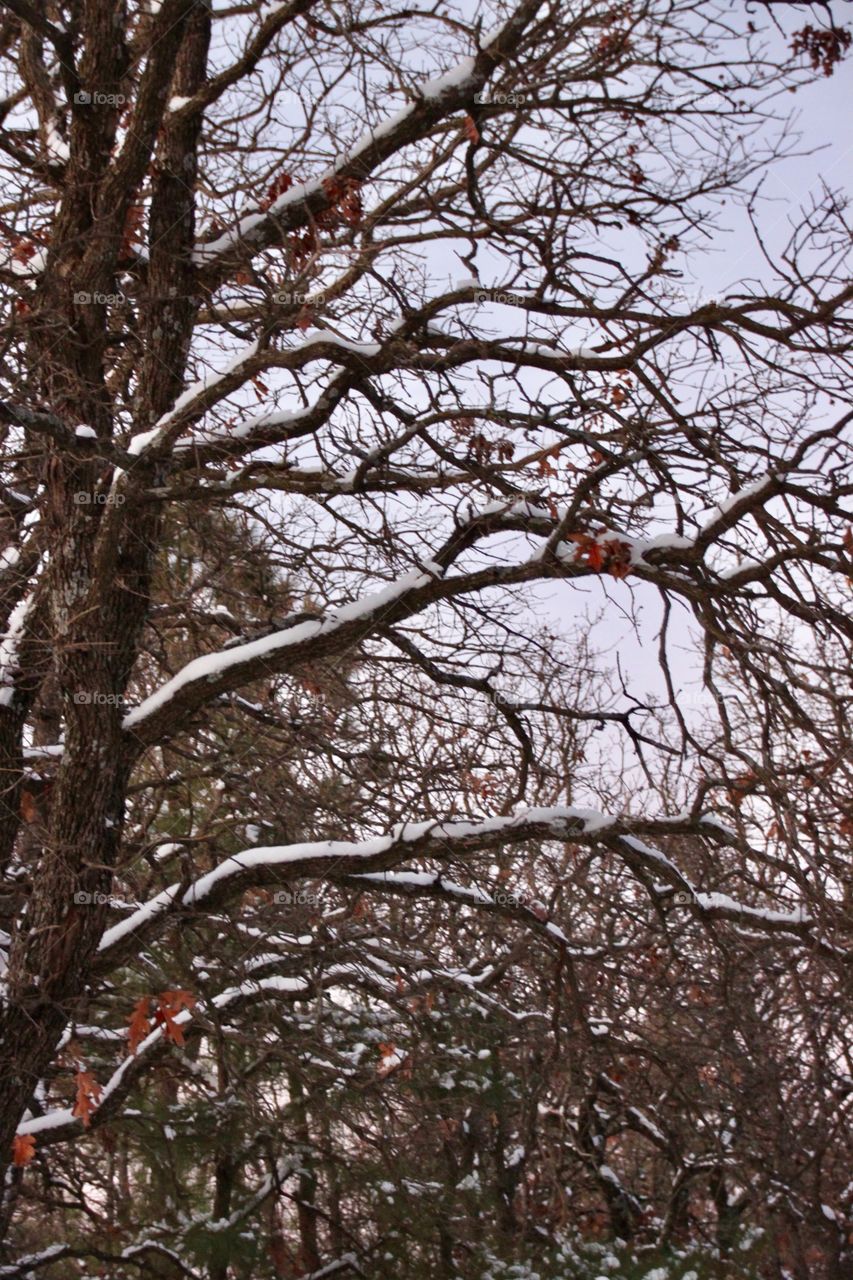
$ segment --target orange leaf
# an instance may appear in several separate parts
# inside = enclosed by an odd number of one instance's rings
[[[138,204],[132,206],[128,209],[120,252],[122,256],[128,256],[134,253],[134,245],[142,239],[142,226],[144,215],[144,207]]]
[[[293,179],[290,173],[286,172],[282,172],[272,183],[269,187],[265,198],[260,207],[264,210],[268,209],[278,197],[288,191],[293,186]]]
[[[179,989],[162,993],[159,997],[155,1018],[162,1025],[164,1033],[167,1039],[180,1046],[184,1045],[184,1037],[182,1027],[174,1020],[183,1009],[191,1009],[195,1003],[195,997],[188,991]]]
[[[88,1127],[91,1122],[91,1115],[96,1108],[102,1092],[101,1087],[92,1075],[88,1071],[79,1070],[75,1075],[75,1080],[77,1092],[75,1104],[72,1110],[72,1115],[82,1120],[84,1127]]]
[[[624,579],[631,571],[630,546],[626,542],[610,542],[610,555],[608,563],[609,572],[617,579]]]
[[[23,821],[27,823],[33,822],[38,816],[38,807],[34,795],[26,789],[22,789],[21,794],[20,810]]]
[[[190,991],[183,989],[176,989],[162,993],[159,998],[161,1007],[166,1008],[175,1013],[183,1009],[192,1009],[196,1002],[196,998]]]
[[[481,139],[481,135],[476,123],[471,115],[467,114],[464,119],[463,127],[465,135],[474,146],[479,143]]]
[[[398,1066],[399,1060],[396,1046],[392,1043],[380,1043],[378,1047],[380,1055],[380,1061],[377,1067],[377,1074],[383,1077],[391,1073]]]
[[[13,1140],[13,1164],[18,1167],[24,1166],[31,1162],[34,1157],[35,1151],[35,1137],[31,1134],[16,1134]]]
[[[604,566],[604,554],[603,549],[598,542],[592,541],[586,552],[586,561],[590,568],[595,572],[599,572]]]
[[[357,227],[361,221],[363,210],[363,206],[360,191],[360,183],[354,179],[348,179],[346,191],[340,203],[340,212],[345,222],[351,226]]]
[[[152,1030],[150,1019],[151,998],[146,996],[139,999],[134,1007],[133,1012],[129,1020],[130,1024],[129,1037],[129,1053],[134,1056],[139,1046]]]

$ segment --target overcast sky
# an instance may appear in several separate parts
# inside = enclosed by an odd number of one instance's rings
[[[823,79],[780,103],[780,121],[786,106],[797,116],[790,133],[799,153],[770,166],[762,187],[764,198],[760,222],[762,234],[770,250],[781,251],[803,206],[820,193],[822,183],[849,196],[853,183],[853,61],[852,57],[839,66],[832,77]],[[657,630],[660,614],[657,592],[641,583],[632,594],[641,616],[638,636],[627,613],[625,585],[602,580],[579,593],[577,584],[549,584],[541,588],[542,613],[553,616],[561,629],[579,624],[578,608],[581,596],[585,596],[592,616],[603,608],[602,588],[610,599],[592,633],[595,644],[620,657],[623,670],[631,675],[638,697],[644,690],[663,696],[663,686],[657,658]],[[730,201],[718,217],[719,227],[713,234],[705,253],[691,257],[691,269],[700,286],[707,286],[708,296],[721,295],[746,277],[770,279],[744,210]],[[691,622],[686,608],[674,616],[673,634],[683,647],[672,654],[680,674],[685,711],[700,716],[704,698],[698,686],[698,652],[691,643]]]

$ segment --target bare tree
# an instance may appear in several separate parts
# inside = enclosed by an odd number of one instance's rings
[[[197,0],[6,0],[0,25],[3,339],[0,759],[5,985],[0,1027],[7,1275],[82,1276],[87,1257],[122,1275],[329,1274],[385,1258],[380,1164],[420,1153],[444,1207],[488,1183],[491,1209],[468,1217],[509,1237],[575,1225],[658,1246],[712,1228],[723,1251],[746,1220],[771,1223],[775,1267],[841,1279],[853,1229],[842,1173],[852,1051],[842,995],[849,978],[851,536],[849,234],[842,197],[827,188],[800,212],[784,249],[773,246],[758,189],[769,164],[793,144],[773,126],[787,92],[834,71],[851,41],[829,8],[760,4],[744,14],[705,0],[446,7],[294,2],[217,8]],[[734,196],[751,222],[763,275],[703,297],[686,276],[703,233]],[[495,1105],[446,1110],[431,1095],[452,1045],[434,1033],[438,1005],[465,1054],[493,1053]],[[427,1274],[474,1266],[444,1210],[422,1243]],[[634,632],[634,665],[598,651],[587,630],[598,613]],[[416,1086],[436,1125],[407,1140]],[[144,1174],[147,1115],[168,1139]],[[564,1207],[566,1161],[580,1181],[575,1215]],[[477,1047],[470,1020],[486,1016],[493,1044]],[[345,1151],[365,1162],[361,1185],[347,1181]],[[250,1264],[240,1252],[246,1223],[261,1243]],[[540,620],[550,598],[567,623]],[[687,618],[697,661],[684,667]]]

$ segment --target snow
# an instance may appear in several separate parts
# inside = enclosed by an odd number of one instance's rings
[[[269,655],[337,630],[346,624],[379,612],[407,593],[426,585],[433,577],[423,572],[411,571],[379,591],[334,611],[326,618],[306,621],[251,642],[205,655],[192,661],[125,717],[124,729],[132,730],[171,701],[184,687],[196,681],[215,679],[232,667]]]
[[[156,852],[153,856],[155,861],[160,862],[165,861],[175,854],[180,852],[182,845],[175,842],[167,842],[158,848]]]
[[[643,1113],[636,1108],[630,1107],[627,1111],[627,1115],[636,1123],[638,1127],[657,1142],[663,1146],[667,1146],[667,1139],[661,1130]]]
[[[101,939],[98,950],[103,951],[116,944],[143,924],[168,909],[178,894],[180,886],[173,884],[133,912],[129,917],[106,930]]]
[[[747,485],[733,493],[716,507],[717,513],[707,525],[706,529],[717,523],[719,519],[726,516],[734,507],[742,502],[760,494],[766,490],[775,479],[774,473],[767,473],[752,483]]]
[[[201,433],[191,440],[180,441],[177,446],[178,451],[190,448],[199,443],[215,443],[221,440],[245,439],[257,431],[285,426],[290,426],[310,417],[316,411],[316,404],[297,411],[285,411],[261,414],[247,418],[243,423],[226,432],[212,431]]]
[[[367,858],[377,856],[393,847],[393,837],[385,836],[357,843],[338,841],[308,842],[289,846],[262,847],[244,851],[227,860],[198,880],[185,893],[183,902],[189,906],[204,899],[218,882],[231,877],[241,871],[260,866],[284,866],[290,863],[319,859]]]
[[[94,429],[84,424],[80,424],[75,429],[75,435],[77,438],[92,439],[96,439],[97,437]]]
[[[135,457],[140,455],[154,443],[159,443],[180,416],[193,407],[195,402],[258,355],[259,343],[255,341],[241,348],[222,369],[206,372],[179,396],[174,405],[151,429],[135,434],[127,446],[127,453]],[[252,416],[241,425],[225,432],[211,431],[176,442],[175,449],[179,452],[191,449],[201,443],[214,443],[218,440],[244,439],[257,430],[294,425],[310,417],[317,406],[309,406],[296,411],[284,411]],[[287,348],[287,354],[295,354],[319,346],[336,347],[363,358],[376,357],[382,348],[380,343],[355,341],[322,327],[307,333],[301,341]]]
[[[395,871],[391,872],[363,873],[356,875],[358,880],[391,887],[398,885],[403,888],[438,888],[445,894],[476,906],[495,907],[499,905],[497,900],[475,886],[466,886],[450,880],[438,873]],[[569,941],[564,932],[554,923],[542,920],[537,912],[532,909],[539,904],[528,903],[518,897],[517,904],[520,909],[534,914],[549,935],[564,946],[569,946]],[[571,948],[571,955],[583,956],[587,953]]]
[[[209,243],[198,245],[194,251],[194,261],[198,266],[213,261],[243,241],[251,240],[256,232],[270,219],[280,215],[288,205],[305,200],[322,188],[322,180],[318,179],[309,183],[296,184],[276,199],[267,211],[254,213],[243,216],[235,227]]]
[[[21,598],[10,613],[6,631],[0,640],[0,706],[11,707],[15,693],[14,680],[18,670],[18,648],[24,633],[27,619],[33,604],[34,595],[31,590]]]
[[[318,179],[294,186],[277,198],[268,210],[244,215],[236,226],[213,241],[196,247],[193,257],[198,265],[213,261],[242,241],[254,239],[259,230],[282,213],[288,206],[304,201],[323,187],[324,182],[335,179],[340,169],[352,164],[369,153],[378,141],[388,136],[414,114],[421,102],[436,102],[452,90],[460,90],[473,81],[475,58],[468,56],[450,70],[422,84],[417,91],[416,100],[395,111],[375,127],[362,134],[354,146],[335,166],[331,167]]]
[[[0,572],[4,572],[13,568],[20,562],[21,556],[21,551],[19,547],[15,546],[7,546],[0,554]]]
[[[205,370],[201,377],[182,392],[171,409],[157,421],[154,427],[144,432],[138,433],[128,443],[126,452],[134,456],[139,456],[153,443],[163,438],[167,433],[169,428],[194,402],[231,375],[252,359],[258,352],[260,341],[256,339],[238,350],[221,370]]]
[[[695,897],[698,904],[704,910],[719,910],[779,924],[788,924],[795,926],[811,923],[811,917],[804,908],[796,908],[792,911],[785,912],[764,908],[752,907],[739,902],[726,894],[715,892],[713,893],[697,893]]]
[[[215,1008],[222,1009],[241,997],[261,994],[268,991],[276,991],[284,993],[308,992],[311,986],[306,978],[289,978],[276,975],[267,978],[245,981],[239,985],[228,989],[214,997],[212,1003]]]
[[[46,148],[49,159],[53,162],[61,164],[67,162],[70,157],[70,150],[67,142],[60,133],[55,120],[48,125],[46,132]]]
[[[288,352],[307,348],[319,344],[329,344],[362,356],[369,357],[378,355],[382,349],[381,344],[359,342],[348,339],[337,333],[321,327],[315,330],[309,331],[298,345],[288,348]]]
[[[21,1277],[25,1275],[28,1268],[44,1265],[54,1259],[62,1258],[69,1247],[67,1243],[57,1243],[36,1254],[20,1257],[17,1262],[9,1266],[0,1266],[0,1277],[6,1276],[11,1277]]]
[[[734,829],[712,815],[702,815],[699,820],[701,824],[713,827],[726,839],[733,842],[738,839],[738,835]]]
[[[671,533],[664,533],[647,539],[639,539],[621,538],[621,540],[628,542],[631,547],[631,562],[635,564],[640,562],[648,552],[656,549],[677,550],[688,550],[694,546],[694,539]]]
[[[237,987],[230,988],[218,994],[209,1002],[214,1009],[225,1009],[240,997],[275,991],[291,994],[310,990],[308,979],[273,976],[263,979],[246,981]],[[125,1075],[142,1056],[164,1037],[164,1026],[156,1026],[138,1046],[135,1055],[124,1058],[103,1088],[98,1101],[99,1107],[120,1087]],[[58,1108],[40,1116],[26,1118],[18,1127],[18,1134],[36,1134],[63,1127],[76,1121],[71,1108]],[[171,1021],[182,1027],[192,1021],[193,1013],[185,1009],[176,1014]],[[101,1038],[124,1038],[127,1032],[111,1033]]]
[[[498,41],[499,38],[510,24],[513,18],[509,18],[493,27],[482,37],[481,44],[481,48],[487,48]]]
[[[46,266],[48,253],[47,248],[39,248],[26,261],[22,261],[11,252],[0,255],[0,266],[14,275],[28,277],[40,275]]]
[[[496,816],[478,821],[468,820],[433,821],[400,824],[388,834],[371,837],[361,841],[322,841],[250,848],[228,858],[187,888],[180,899],[181,906],[193,906],[204,900],[219,883],[257,867],[281,867],[320,860],[361,861],[379,856],[399,847],[402,857],[406,846],[428,838],[444,846],[448,842],[512,832],[515,828],[542,825],[550,828],[549,835],[558,840],[570,833],[575,837],[594,834],[613,825],[616,819],[585,808],[556,806],[522,809],[509,816]],[[99,948],[100,953],[106,951],[135,930],[167,911],[178,898],[181,886],[173,884],[103,934]],[[435,880],[434,876],[420,877],[419,873],[400,873],[412,877],[412,883],[423,884]],[[465,890],[459,887],[473,901],[491,902],[487,895],[478,896],[480,891]],[[551,930],[562,942],[563,936],[554,925]]]
[[[168,111],[172,112],[177,111],[191,101],[191,98],[178,95],[171,97],[168,104]]]
[[[33,761],[37,760],[61,758],[64,753],[64,745],[60,743],[42,746],[24,747],[22,752],[24,760]]]
[[[469,56],[465,58],[449,71],[423,84],[420,89],[420,96],[427,100],[436,100],[452,89],[458,89],[468,84],[472,79],[476,64],[474,58]]]

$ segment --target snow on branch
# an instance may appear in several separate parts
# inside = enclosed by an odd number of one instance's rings
[[[328,840],[249,848],[229,858],[185,888],[174,884],[104,933],[99,948],[103,968],[155,933],[179,912],[212,911],[249,888],[311,877],[343,880],[354,875],[388,871],[403,861],[420,858],[442,861],[530,841],[564,840],[609,848],[632,870],[646,880],[653,875],[664,881],[654,892],[663,900],[678,894],[677,903],[701,917],[731,919],[768,932],[808,935],[812,922],[803,910],[769,911],[697,893],[678,867],[662,852],[645,843],[641,836],[658,839],[676,835],[704,836],[724,845],[732,842],[716,824],[690,814],[652,818],[629,816],[612,817],[586,808],[557,806],[542,808],[525,808],[511,815],[497,815],[477,820],[410,822],[398,826],[389,833],[355,841]],[[474,892],[462,891],[462,896],[474,905],[479,899]]]
[[[314,661],[340,652],[376,632],[380,625],[387,627],[439,601],[501,585],[511,585],[554,576],[580,576],[606,571],[622,577],[629,567],[649,578],[661,580],[661,569],[644,561],[645,545],[614,533],[603,534],[604,544],[588,533],[577,534],[577,540],[559,543],[550,557],[542,552],[525,561],[494,566],[484,570],[448,576],[447,570],[468,547],[489,534],[510,530],[541,536],[552,536],[559,520],[547,509],[526,502],[494,503],[471,513],[466,523],[456,528],[447,543],[420,569],[411,570],[372,594],[338,608],[321,619],[302,622],[256,640],[194,659],[126,716],[123,726],[141,748],[173,733],[190,712],[262,674],[285,671],[305,661]],[[669,539],[667,556],[692,555],[692,543]],[[666,580],[675,589],[680,580]]]
[[[339,608],[327,618],[302,622],[254,641],[195,659],[125,717],[124,728],[138,735],[142,726],[177,697],[183,690],[195,688],[202,684],[210,685],[230,670],[253,670],[259,660],[270,659],[280,651],[296,648],[311,640],[318,640],[353,625],[369,623],[407,594],[427,586],[435,580],[432,573],[414,570],[404,575],[383,589],[352,604]]]
[[[124,1058],[101,1090],[97,1108],[92,1114],[89,1129],[94,1128],[114,1117],[119,1106],[135,1082],[171,1045],[164,1024],[159,1024],[137,1046],[136,1052]],[[267,995],[286,996],[296,999],[308,996],[317,986],[305,978],[272,975],[258,979],[249,979],[216,995],[208,1004],[210,1012],[216,1014]],[[62,1141],[83,1132],[83,1123],[68,1106],[51,1110],[42,1115],[28,1117],[21,1122],[16,1131],[21,1135],[37,1135],[40,1145]],[[172,1026],[184,1029],[193,1025],[194,1012],[185,1008],[170,1018]],[[126,1040],[128,1032],[101,1030],[98,1038]],[[329,983],[339,980],[340,974],[333,971],[326,976]],[[83,1029],[85,1035],[95,1029]]]
[[[267,210],[244,214],[234,227],[215,239],[197,246],[194,260],[202,267],[221,266],[231,253],[247,246],[256,252],[280,240],[283,231],[290,230],[330,206],[329,188],[347,178],[364,179],[382,163],[404,147],[427,136],[437,123],[469,103],[473,95],[483,89],[493,71],[512,51],[541,6],[541,0],[523,0],[509,19],[494,31],[476,55],[465,57],[453,69],[420,85],[414,100],[365,133],[345,156],[318,178],[294,186],[279,196]]]

